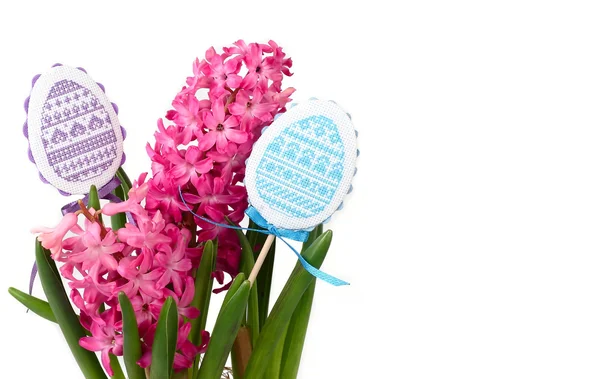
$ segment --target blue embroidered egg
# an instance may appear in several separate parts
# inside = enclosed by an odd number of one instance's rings
[[[123,159],[123,133],[116,114],[116,108],[107,98],[102,88],[81,69],[61,65],[54,67],[35,81],[28,103],[27,135],[29,140],[30,154],[43,178],[62,192],[68,194],[86,194],[92,184],[100,188],[106,184],[113,178]]]
[[[249,202],[267,222],[279,228],[294,230],[310,229],[327,219],[337,210],[350,189],[355,170],[357,151],[355,130],[348,115],[332,101],[312,100],[305,103],[297,105],[280,116],[266,130],[254,146],[253,151],[247,163],[245,184],[248,190]]]

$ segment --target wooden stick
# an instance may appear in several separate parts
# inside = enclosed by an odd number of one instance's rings
[[[271,246],[275,238],[275,235],[269,234],[263,246],[251,272],[248,279],[252,286],[267,256]]]

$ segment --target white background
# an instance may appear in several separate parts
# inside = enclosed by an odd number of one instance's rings
[[[600,48],[600,9],[594,1],[418,1],[408,2],[358,1],[210,1],[142,3],[102,1],[95,4],[55,1],[40,2],[4,1],[0,6],[0,107],[2,115],[1,257],[0,272],[1,378],[76,378],[81,377],[57,327],[29,313],[5,292],[8,285],[26,289],[33,257],[32,225],[55,225],[65,198],[37,180],[36,168],[26,159],[27,142],[20,131],[25,117],[22,104],[29,91],[31,78],[56,62],[85,67],[120,107],[120,120],[128,130],[126,170],[133,176],[150,168],[143,148],[191,70],[192,61],[212,45],[218,48],[243,37],[247,42],[274,39],[294,58],[294,75],[286,83],[299,89],[293,99],[333,98],[350,112],[360,135],[361,156],[353,193],[329,227],[335,230],[334,243],[323,270],[352,282],[351,287],[337,288],[319,283],[300,376],[305,379],[348,378],[600,378]],[[277,257],[276,291],[280,289],[295,260],[292,253],[282,250]],[[33,294],[44,297],[38,283]]]

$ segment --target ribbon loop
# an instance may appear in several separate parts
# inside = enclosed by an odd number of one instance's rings
[[[121,181],[115,176],[114,178],[98,190],[98,194],[99,198],[112,201],[113,202],[119,202],[122,200],[117,197],[111,193],[114,190],[120,185],[121,185]],[[78,201],[74,201],[67,204],[60,209],[63,215],[77,211],[79,208]],[[80,200],[87,206],[89,199],[89,192]]]
[[[232,229],[239,230],[253,231],[265,234],[271,234],[275,236],[285,243],[295,254],[306,271],[318,279],[322,280],[334,286],[349,285],[349,283],[328,274],[316,268],[306,261],[298,251],[288,242],[283,237],[298,241],[305,242],[308,238],[308,231],[297,231],[280,229],[267,222],[258,212],[255,208],[251,206],[246,210],[246,214],[258,225],[265,229],[246,228],[220,223],[196,214],[189,206],[185,200],[182,192],[181,187],[178,188],[181,201],[190,213],[196,217],[204,221],[216,226]]]
[[[305,242],[309,236],[309,232],[304,230],[298,230],[298,231],[283,229],[278,228],[271,224],[267,222],[253,206],[249,206],[245,213],[258,225],[264,229],[266,229],[271,232],[270,234],[291,239],[296,241]]]

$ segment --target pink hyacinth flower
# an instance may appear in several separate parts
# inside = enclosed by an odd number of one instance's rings
[[[117,260],[113,256],[113,254],[122,251],[125,245],[122,243],[117,243],[115,233],[111,231],[102,239],[100,233],[101,229],[99,223],[92,223],[87,229],[86,233],[80,238],[86,249],[69,254],[69,261],[76,263],[82,263],[82,270],[90,270],[93,266],[98,264],[104,267],[108,270],[115,271],[118,266]]]
[[[172,240],[162,233],[165,226],[165,222],[160,212],[157,212],[152,219],[140,219],[137,226],[126,224],[124,228],[119,229],[117,233],[120,240],[131,246],[138,248],[145,247],[149,249],[153,249],[157,245],[161,243],[167,244]]]
[[[217,150],[224,153],[229,141],[239,144],[246,142],[248,136],[246,132],[239,130],[239,122],[237,116],[226,116],[222,100],[218,100],[213,103],[212,112],[205,112],[203,118],[205,127],[209,129],[207,133],[198,135],[198,148],[206,152],[216,144]]]
[[[198,174],[203,174],[209,172],[213,166],[212,160],[204,157],[204,153],[197,146],[190,146],[185,152],[183,158],[180,154],[180,152],[176,151],[169,153],[167,157],[173,166],[170,171],[170,173],[175,180],[175,184],[179,186],[187,183],[190,179],[198,176]]]
[[[225,86],[232,88],[237,88],[243,79],[238,75],[242,61],[237,57],[226,60],[228,58],[228,54],[217,55],[213,47],[207,50],[205,57],[210,64],[203,66],[203,73],[208,77],[212,77],[211,91],[217,91],[216,95],[218,96]]]
[[[130,281],[115,290],[118,291],[123,291],[128,297],[132,298],[139,291],[142,297],[146,296],[157,299],[162,297],[162,292],[156,288],[156,281],[161,275],[160,270],[152,270],[152,256],[151,252],[144,251],[138,257],[132,256],[123,258],[119,263],[118,272],[122,277]]]
[[[257,86],[252,93],[252,98],[250,98],[250,94],[247,90],[242,90],[237,94],[235,102],[229,105],[228,109],[230,110],[231,114],[241,117],[241,124],[245,131],[251,129],[253,119],[258,125],[262,121],[263,123],[272,121],[274,117],[272,113],[278,108],[278,104],[271,102],[262,102],[264,92]]]
[[[52,258],[57,260],[62,252],[62,244],[65,236],[77,223],[77,216],[73,213],[67,213],[55,228],[38,227],[32,229],[32,233],[40,233],[37,237],[43,247],[51,251]]]
[[[167,245],[160,245],[157,253],[154,258],[154,266],[163,273],[156,283],[157,288],[164,288],[168,283],[172,283],[175,292],[179,297],[182,293],[182,276],[192,269],[192,265],[191,260],[185,257],[186,248],[189,238],[187,239],[182,235],[174,249]]]
[[[111,309],[103,313],[102,317],[105,322],[103,326],[97,323],[93,323],[91,326],[92,337],[84,337],[80,339],[79,344],[84,348],[90,351],[100,351],[102,364],[109,375],[113,377],[114,373],[110,365],[110,360],[109,353],[116,355],[123,355],[123,336],[117,333],[115,326],[117,314],[116,309],[112,308]]]
[[[146,209],[151,210],[159,210],[162,214],[171,216],[175,222],[181,222],[182,218],[182,211],[187,211],[187,208],[181,200],[180,194],[177,186],[170,182],[164,183],[164,187],[159,187],[153,180],[150,184],[150,188],[146,202]],[[200,199],[198,196],[187,192],[182,194],[186,204],[195,204],[199,203]]]

